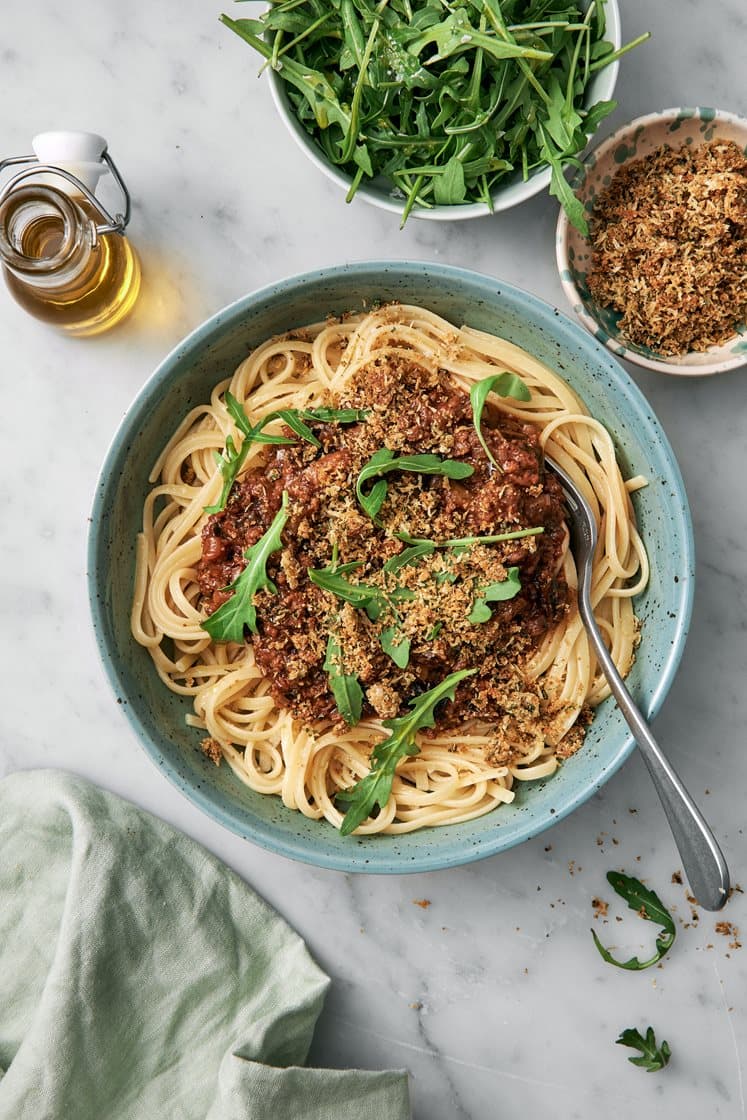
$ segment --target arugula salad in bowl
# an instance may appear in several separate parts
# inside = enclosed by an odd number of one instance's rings
[[[308,157],[346,191],[347,202],[357,196],[400,215],[450,220],[475,217],[513,206],[549,186],[575,225],[585,228],[584,213],[563,176],[602,121],[617,105],[612,99],[620,56],[647,38],[646,34],[622,46],[617,0],[457,0],[452,5],[436,0],[284,0],[273,2],[259,20],[221,16],[223,22],[265,59],[278,112]]]

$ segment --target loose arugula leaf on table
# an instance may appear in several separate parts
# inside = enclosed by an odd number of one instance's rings
[[[517,374],[507,371],[502,372],[482,379],[471,386],[469,395],[473,414],[473,424],[481,444],[489,460],[496,468],[501,469],[492,454],[483,435],[481,426],[482,416],[488,396],[492,392],[503,398],[509,397],[524,402],[531,400],[531,394],[525,382]]]
[[[607,873],[607,880],[619,896],[627,902],[628,906],[646,920],[659,924],[662,928],[655,942],[655,954],[644,962],[635,956],[624,962],[618,961],[601,943],[594,930],[591,930],[594,942],[600,954],[606,962],[627,970],[642,970],[657,964],[672,946],[676,936],[676,927],[670,914],[655,892],[646,887],[635,878],[616,871],[612,871]]]
[[[405,757],[417,755],[420,751],[414,739],[419,730],[435,726],[435,707],[443,700],[453,700],[457,684],[475,673],[475,668],[452,673],[436,686],[410,701],[411,711],[403,716],[383,721],[383,726],[390,731],[389,737],[377,743],[371,752],[371,771],[354,786],[337,794],[337,800],[348,806],[340,830],[342,835],[349,835],[368,817],[377,805],[381,810],[388,801],[397,764]]]
[[[636,1028],[628,1028],[622,1031],[615,1043],[639,1050],[641,1053],[639,1057],[628,1057],[629,1062],[644,1069],[648,1072],[656,1072],[664,1068],[669,1062],[671,1055],[671,1050],[666,1040],[657,1046],[654,1029],[649,1025],[644,1038]]]
[[[257,542],[243,553],[248,564],[243,571],[227,588],[235,593],[200,625],[214,640],[224,642],[243,642],[246,627],[253,633],[257,633],[256,612],[252,597],[264,588],[276,595],[278,589],[266,572],[266,564],[271,555],[282,548],[281,534],[288,518],[288,495],[284,491],[281,506],[267,530]]]
[[[342,655],[340,646],[331,633],[328,639],[323,667],[327,674],[330,687],[333,694],[338,711],[348,726],[354,726],[360,720],[364,696],[362,688],[356,675],[344,673],[342,666]]]
[[[509,0],[459,0],[458,6],[435,0],[389,0],[389,4],[355,0],[290,0],[275,4],[258,20],[222,20],[272,66],[284,84],[290,109],[330,163],[350,177],[349,202],[364,180],[384,176],[404,197],[404,221],[414,207],[481,202],[491,209],[493,191],[522,174],[525,179],[550,164],[554,191],[571,208],[574,222],[584,218],[561,183],[563,168],[579,154],[607,108],[587,104],[589,84],[594,74],[647,37],[642,36],[617,51],[605,39],[604,3],[589,4],[586,17],[578,0],[555,0],[548,12],[546,0],[535,0],[520,7]]]
[[[518,567],[512,566],[507,571],[507,576],[504,581],[492,583],[479,591],[475,599],[468,621],[473,624],[479,624],[489,621],[493,614],[487,603],[492,602],[506,601],[515,597],[521,589]]]
[[[443,476],[452,479],[464,479],[474,474],[474,468],[468,464],[456,460],[442,459],[439,455],[428,454],[397,456],[391,450],[384,448],[374,453],[361,470],[356,483],[356,495],[361,506],[372,520],[376,520],[386,498],[387,490],[387,481],[377,476],[396,470],[429,475]],[[374,478],[378,479],[368,493],[364,492],[363,485]]]

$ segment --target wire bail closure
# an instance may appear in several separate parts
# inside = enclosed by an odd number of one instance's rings
[[[125,183],[107,149],[103,150],[101,160],[106,164],[122,194],[125,212],[112,215],[81,180],[65,169],[49,164],[41,164],[35,155],[12,157],[0,161],[0,174],[9,166],[30,165],[12,177],[0,191],[0,203],[23,181],[41,174],[52,174],[63,178],[75,187],[91,204],[103,220],[103,224],[91,223],[97,236],[112,233],[123,235],[130,219],[131,211],[131,199]]]

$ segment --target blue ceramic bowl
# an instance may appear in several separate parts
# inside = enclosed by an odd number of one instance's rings
[[[184,724],[190,701],[169,692],[159,680],[147,652],[130,637],[129,620],[134,568],[134,547],[151,466],[180,419],[255,346],[270,335],[378,300],[396,300],[423,305],[451,320],[505,336],[561,373],[614,435],[622,468],[628,474],[645,473],[651,484],[633,497],[639,525],[653,565],[650,586],[635,604],[643,625],[642,642],[628,682],[644,713],[655,715],[668,692],[684,646],[691,613],[693,586],[693,539],[688,504],[674,454],[648,403],[614,358],[583,329],[537,298],[493,279],[438,263],[372,262],[346,265],[285,280],[245,297],[211,318],[181,343],[160,365],[129,409],[104,463],[94,502],[89,543],[89,584],[93,621],[103,662],[121,705],[144,749],[174,784],[210,816],[239,835],[285,856],[338,870],[396,873],[432,870],[462,864],[500,852],[540,833],[588,799],[620,766],[633,749],[632,736],[611,699],[600,705],[582,751],[571,758],[547,781],[519,784],[515,802],[479,819],[402,836],[342,837],[329,823],[312,821],[284,807],[278,798],[254,793],[236,779],[228,766],[215,767],[199,750],[199,733]]]

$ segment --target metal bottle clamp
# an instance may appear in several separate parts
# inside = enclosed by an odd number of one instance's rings
[[[102,153],[101,158],[110,171],[123,196],[124,204],[124,213],[111,214],[83,182],[70,172],[50,164],[41,164],[35,155],[12,157],[0,161],[0,175],[8,167],[15,165],[32,165],[12,177],[0,192],[0,204],[23,180],[43,174],[52,174],[63,178],[72,184],[91,204],[103,220],[103,224],[91,223],[97,237],[109,233],[123,234],[130,219],[131,203],[129,192],[113,160],[105,147]]]

